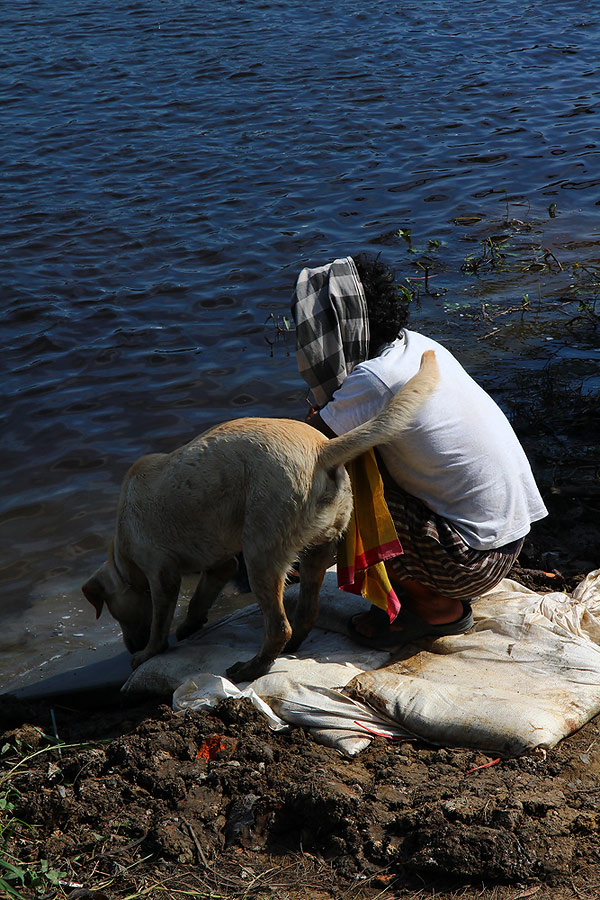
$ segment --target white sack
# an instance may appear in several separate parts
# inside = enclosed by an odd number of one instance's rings
[[[383,665],[390,659],[390,652],[358,647],[346,634],[348,618],[366,607],[362,599],[338,590],[335,572],[327,571],[320,595],[320,613],[315,627],[296,654],[285,655],[275,660],[266,676],[254,683],[272,685],[273,676],[325,687],[341,687],[363,671]],[[263,616],[257,605],[253,604],[206,626],[195,635],[147,661],[132,673],[123,687],[124,691],[160,694],[171,693],[186,679],[201,671],[225,676],[227,668],[240,660],[249,660],[258,650],[263,640]],[[295,585],[286,590],[286,605],[295,603],[299,587]]]
[[[475,627],[467,634],[427,642],[428,649],[384,667],[355,677],[345,691],[380,710],[405,727],[408,732],[431,743],[475,748],[511,756],[538,748],[550,748],[600,712],[600,571],[590,574],[571,596],[561,593],[537,594],[508,579],[474,604]]]
[[[475,628],[466,635],[442,638],[406,648],[391,665],[389,652],[360,648],[344,634],[351,614],[365,608],[361,599],[337,590],[335,574],[328,571],[321,593],[321,610],[317,624],[296,655],[279,657],[264,676],[251,684],[254,695],[268,705],[274,717],[309,728],[316,739],[352,756],[366,746],[372,733],[401,737],[418,737],[434,744],[462,746],[513,755],[539,747],[549,748],[600,712],[600,571],[589,575],[571,597],[563,593],[537,594],[508,579],[474,604]],[[163,693],[181,687],[173,701],[176,709],[206,703],[212,689],[216,698],[239,690],[224,678],[206,680],[208,675],[224,676],[229,665],[254,655],[262,639],[262,615],[254,604],[205,628],[194,637],[143,664],[128,680],[123,690]],[[297,585],[287,590],[285,600],[293,602],[298,590]],[[189,680],[197,681],[197,698]]]

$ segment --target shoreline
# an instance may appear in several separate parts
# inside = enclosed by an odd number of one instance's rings
[[[0,695],[0,722],[3,732],[0,777],[4,807],[0,855],[22,874],[11,881],[19,896],[95,900],[180,896],[319,900],[434,897],[476,900],[593,900],[588,886],[600,884],[598,793],[600,789],[600,716],[546,753],[499,760],[477,751],[377,739],[356,757],[347,760],[297,727],[283,733],[270,732],[265,719],[244,701],[225,701],[209,712],[177,714],[170,709],[171,697],[142,699],[99,685],[95,688],[33,701]],[[541,592],[570,591],[598,564],[600,502],[596,488],[593,419],[582,432],[578,406],[553,431],[541,411],[519,432],[529,454],[543,456],[544,466],[535,463],[550,516],[534,525],[510,577]],[[567,478],[574,456],[586,477]]]

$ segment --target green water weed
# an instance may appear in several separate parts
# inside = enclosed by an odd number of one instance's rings
[[[410,278],[406,278],[403,282],[397,284],[397,288],[399,301],[407,306],[411,304],[418,304],[420,299],[420,286],[418,282]]]
[[[570,321],[569,326],[583,322],[597,329],[600,325],[600,314],[597,309],[600,297],[600,268],[582,265],[576,262],[572,268],[574,280],[570,287],[578,305],[578,314]]]
[[[272,330],[269,335],[265,334],[264,338],[270,349],[270,356],[273,357],[275,345],[283,338],[285,340],[295,329],[290,319],[287,315],[283,315],[279,314],[276,316],[271,312],[264,322],[264,326],[271,325]]]

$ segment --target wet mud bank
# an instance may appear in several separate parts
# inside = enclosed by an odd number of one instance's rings
[[[275,734],[248,702],[227,701],[211,713],[177,715],[166,705],[126,706],[117,702],[94,713],[57,703],[53,710],[64,746],[52,749],[49,709],[3,707],[3,724],[9,726],[22,717],[27,723],[5,728],[2,766],[4,781],[13,819],[35,827],[13,824],[5,848],[26,872],[51,871],[59,889],[45,884],[47,897],[95,890],[111,898],[151,891],[149,896],[177,896],[177,889],[197,890],[199,895],[251,895],[314,896],[371,895],[393,888],[395,894],[423,889],[438,893],[495,886],[496,896],[516,896],[515,885],[552,889],[552,897],[572,896],[572,888],[600,881],[598,793],[600,789],[600,734],[596,720],[544,757],[494,760],[478,752],[375,740],[370,748],[351,761],[316,743],[300,729]],[[38,896],[25,877],[23,896]]]
[[[515,578],[525,584],[532,578],[532,588],[542,590],[572,590],[584,575],[600,566],[600,391],[583,391],[581,386],[562,377],[560,366],[550,366],[526,389],[522,389],[511,405],[512,424],[526,450],[549,513],[546,518],[533,525],[513,573]]]

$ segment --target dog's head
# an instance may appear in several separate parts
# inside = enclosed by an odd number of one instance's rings
[[[152,610],[151,598],[148,590],[139,589],[124,581],[115,565],[111,546],[108,559],[82,587],[82,591],[87,600],[94,606],[98,619],[105,604],[110,613],[119,623],[122,628],[124,643],[131,654],[145,648],[149,640]]]

